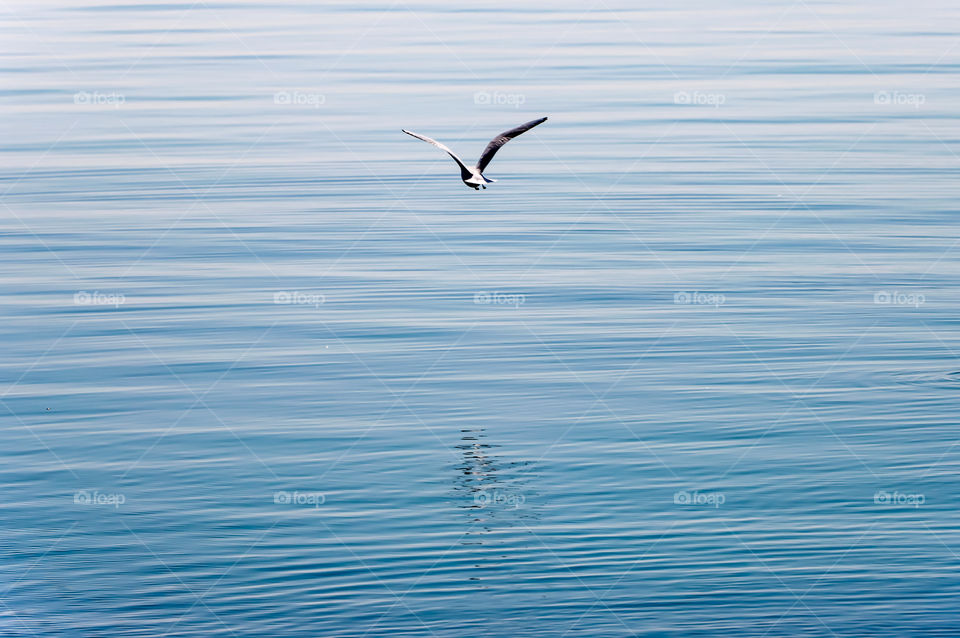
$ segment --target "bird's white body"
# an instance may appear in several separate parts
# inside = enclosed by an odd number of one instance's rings
[[[487,178],[477,171],[474,171],[470,177],[462,180],[466,185],[475,189],[486,188],[485,184],[495,182],[496,180]]]
[[[528,130],[546,121],[547,116],[536,120],[531,121],[502,133],[489,142],[475,166],[468,166],[451,150],[441,143],[428,137],[403,129],[403,132],[435,146],[446,152],[459,166],[461,173],[461,178],[464,184],[476,190],[487,187],[485,185],[497,181],[486,177],[482,173],[497,151],[508,141]]]

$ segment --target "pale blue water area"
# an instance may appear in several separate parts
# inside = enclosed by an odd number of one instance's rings
[[[558,2],[134,2],[57,0],[0,5],[0,193],[0,574],[0,636],[956,636],[960,574],[958,257],[960,6],[950,2]],[[460,183],[456,166],[440,151],[401,133],[403,127],[442,140],[471,162],[495,133],[545,114],[550,120],[504,147],[485,173],[499,182],[477,193]]]

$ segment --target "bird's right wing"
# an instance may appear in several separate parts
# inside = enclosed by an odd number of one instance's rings
[[[431,138],[403,129],[402,132],[433,145],[446,152],[450,157],[454,159],[461,169],[461,172],[465,179],[473,173],[458,156],[453,151],[443,144]]]
[[[499,149],[510,140],[538,125],[546,121],[548,117],[543,117],[536,120],[531,121],[509,130],[502,133],[489,142],[477,163],[477,169],[482,173]]]

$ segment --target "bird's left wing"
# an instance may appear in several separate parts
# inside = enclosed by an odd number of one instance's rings
[[[502,133],[489,142],[482,154],[477,164],[477,169],[481,172],[484,170],[499,149],[510,140],[538,125],[546,121],[548,117],[544,117],[539,119],[528,122]]]
[[[453,151],[443,144],[431,138],[403,129],[402,132],[433,145],[444,151],[453,158],[460,167],[465,180],[469,176],[473,173],[458,156]]]

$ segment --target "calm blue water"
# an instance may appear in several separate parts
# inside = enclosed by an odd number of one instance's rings
[[[955,636],[960,562],[960,359],[958,194],[959,5],[942,0],[927,2],[550,3],[551,7],[495,0],[468,6],[409,1],[356,3],[6,2],[0,15],[3,143],[0,152],[0,586],[0,636]],[[441,139],[471,161],[495,133],[544,114],[551,120],[503,148],[486,173],[500,181],[480,193],[465,188],[444,153],[400,133],[402,127]]]

